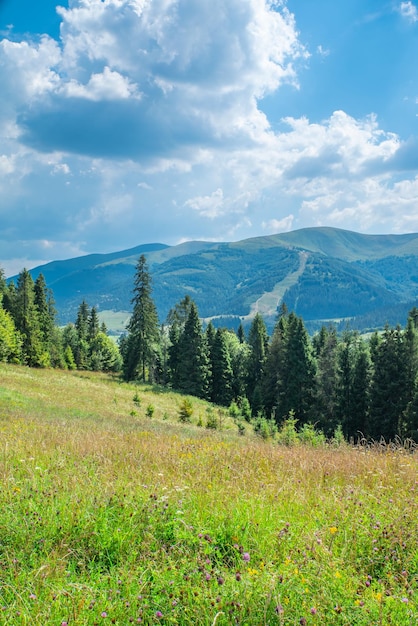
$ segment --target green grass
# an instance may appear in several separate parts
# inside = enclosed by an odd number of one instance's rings
[[[222,432],[197,427],[198,418],[205,420],[207,404],[193,399],[192,423],[179,423],[179,410],[183,397],[146,386],[127,385],[100,374],[31,370],[23,367],[0,365],[0,625],[178,624],[191,625],[267,624],[294,625],[375,625],[414,626],[418,620],[417,586],[418,564],[417,457],[402,450],[294,447],[288,448],[250,436],[240,437],[230,418],[225,418]],[[155,408],[152,418],[145,415],[150,404]]]

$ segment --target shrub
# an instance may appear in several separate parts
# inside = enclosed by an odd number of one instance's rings
[[[155,408],[153,404],[149,404],[146,409],[146,416],[150,418],[152,418],[154,414],[155,410]]]
[[[286,418],[278,432],[278,441],[282,444],[288,446],[293,446],[298,444],[299,439],[298,434],[296,429],[296,425],[298,420],[295,417],[295,411],[291,410],[287,419]]]
[[[207,412],[207,417],[206,428],[215,430],[218,429],[219,425],[218,419],[215,414],[213,408],[209,407],[206,412]]]
[[[277,432],[277,427],[275,423],[272,419],[268,419],[260,414],[259,414],[257,418],[255,419],[254,424],[254,432],[263,439],[265,440],[276,437]]]
[[[326,442],[326,438],[322,431],[316,430],[313,424],[307,423],[302,426],[298,434],[298,436],[300,443],[317,447],[324,445]]]
[[[193,413],[193,406],[191,400],[187,398],[185,398],[182,402],[179,409],[179,421],[183,423],[187,423],[191,422],[191,417]]]
[[[241,412],[236,402],[232,401],[230,405],[228,411],[231,418],[236,419],[240,417],[241,416]]]

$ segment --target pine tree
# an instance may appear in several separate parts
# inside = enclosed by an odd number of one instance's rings
[[[268,337],[266,325],[261,315],[256,313],[250,327],[248,337],[248,344],[251,350],[248,366],[247,381],[247,396],[251,404],[253,415],[256,415],[262,408],[262,396],[261,387],[264,371],[264,367],[267,354],[268,344]]]
[[[77,344],[75,348],[74,357],[77,365],[77,369],[84,370],[90,368],[89,355],[88,326],[88,322],[90,313],[89,307],[85,300],[83,300],[78,309],[75,325],[75,329],[77,333]]]
[[[42,366],[49,365],[49,357],[43,346],[42,337],[37,309],[35,302],[34,282],[29,272],[25,268],[18,276],[16,292],[13,305],[14,311],[13,316],[16,327],[20,334],[22,339],[22,358],[24,363],[30,366]]]
[[[241,344],[245,343],[245,331],[242,322],[240,322],[240,323],[237,330],[237,336]]]
[[[147,379],[152,381],[155,358],[159,335],[159,328],[157,312],[152,296],[151,278],[145,256],[141,255],[136,266],[132,303],[133,307],[133,312],[127,327],[128,332],[124,354],[123,373],[126,380],[138,379],[143,381]]]
[[[337,404],[337,367],[338,359],[337,354],[338,344],[336,330],[335,328],[326,329],[323,327],[320,334],[320,340],[316,346],[317,355],[316,388],[316,407],[318,422],[320,427],[326,435],[330,435],[334,432],[338,424],[338,420],[336,408]]]
[[[185,324],[189,315],[192,304],[192,301],[189,295],[187,295],[170,310],[167,319],[167,324],[169,328],[168,336],[169,340],[168,353],[168,377],[171,384],[175,389],[179,389],[179,375],[178,371],[181,357],[179,343],[184,331]]]
[[[278,386],[276,418],[279,422],[287,417],[292,410],[295,418],[302,424],[310,420],[313,416],[313,412],[315,392],[315,364],[312,354],[312,350],[307,332],[302,320],[291,311],[287,320],[284,346],[283,365],[278,377]]]
[[[189,314],[179,340],[179,350],[180,360],[178,366],[178,389],[188,394],[207,399],[209,399],[210,379],[210,368],[206,341],[202,331],[201,323],[199,319],[196,304],[192,302]]]
[[[358,337],[354,359],[354,364],[352,374],[352,386],[350,395],[351,405],[349,414],[346,420],[343,424],[343,431],[347,438],[357,438],[367,432],[368,428],[368,423],[370,396],[370,388],[371,366],[369,353],[363,340]]]
[[[212,389],[211,399],[215,403],[225,406],[229,406],[233,398],[233,372],[231,364],[231,359],[226,338],[227,331],[219,329],[217,329],[211,353]]]
[[[96,306],[93,306],[90,311],[87,322],[87,336],[89,343],[93,342],[96,337],[100,331],[100,322]]]
[[[276,413],[278,398],[280,377],[286,366],[286,331],[287,321],[286,317],[282,315],[278,320],[274,328],[267,355],[262,382],[262,391],[264,408],[267,416],[275,417]]]
[[[400,422],[408,402],[408,375],[403,334],[399,326],[395,329],[391,329],[387,325],[382,340],[373,353],[373,371],[371,389],[369,435],[376,439],[382,437],[386,440],[392,440],[395,436],[400,434]]]

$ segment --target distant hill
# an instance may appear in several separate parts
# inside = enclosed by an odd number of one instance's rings
[[[253,238],[231,243],[194,241],[175,246],[148,244],[111,254],[94,254],[67,260],[52,262],[31,270],[34,279],[42,272],[55,298],[61,324],[74,320],[78,306],[84,298],[90,306],[96,305],[100,312],[130,312],[134,270],[138,257],[145,253],[153,279],[153,294],[161,321],[165,320],[168,310],[187,293],[195,300],[202,318],[212,318],[219,323],[236,327],[241,319],[247,324],[258,310],[271,327],[282,302],[304,318],[310,328],[314,329],[325,321],[331,320],[364,330],[383,326],[385,322],[405,324],[407,311],[418,302],[418,234],[390,235],[366,235],[334,228],[320,227],[303,229],[271,236]]]

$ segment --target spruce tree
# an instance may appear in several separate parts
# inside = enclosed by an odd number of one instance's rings
[[[227,330],[217,329],[211,352],[212,389],[211,399],[215,403],[226,406],[229,406],[233,398],[233,372],[231,364],[231,359],[226,338]]]
[[[400,423],[404,412],[407,406],[409,393],[408,388],[408,377],[404,338],[400,326],[393,330],[387,326],[384,332],[383,337],[373,354],[373,372],[371,384],[370,416],[369,425],[369,435],[375,439],[382,437],[386,440],[392,440],[395,436],[400,434]]]
[[[133,309],[132,315],[127,326],[128,333],[123,356],[123,373],[126,380],[138,379],[143,381],[147,380],[153,381],[155,360],[159,336],[159,328],[157,311],[152,296],[151,278],[145,256],[141,255],[136,266],[133,291],[134,295],[132,299]]]
[[[168,378],[172,386],[177,389],[179,388],[179,373],[178,371],[181,357],[180,352],[180,347],[179,343],[184,331],[185,324],[189,315],[192,304],[192,300],[189,295],[185,295],[185,297],[170,310],[166,320],[169,327],[168,336],[169,341],[168,350]]]
[[[316,392],[316,404],[317,417],[319,425],[325,434],[330,435],[334,432],[338,424],[337,409],[337,372],[338,360],[337,353],[338,345],[336,329],[333,327],[329,329],[322,328],[320,335],[320,342],[318,342],[316,347],[317,351]]]
[[[79,306],[77,313],[77,319],[76,317],[75,327],[77,334],[77,344],[75,349],[74,356],[77,365],[77,369],[84,370],[90,368],[89,355],[88,328],[88,322],[90,313],[89,306],[84,299]]]
[[[248,366],[247,381],[247,396],[250,402],[253,414],[256,415],[262,408],[262,396],[261,387],[264,371],[264,367],[266,359],[268,346],[268,335],[265,323],[261,315],[256,313],[250,327],[248,337],[248,344],[251,350]]]
[[[313,417],[315,390],[315,364],[308,335],[302,319],[291,312],[287,318],[284,346],[283,365],[278,377],[277,383],[278,387],[276,418],[279,422],[292,413],[297,420],[303,424]]]
[[[178,389],[188,394],[207,399],[209,399],[210,381],[210,368],[206,340],[204,336],[198,314],[196,304],[192,302],[189,314],[179,340]]]
[[[28,271],[24,268],[18,276],[16,292],[13,305],[14,310],[13,314],[15,325],[21,336],[22,340],[22,354],[23,362],[30,366],[42,366],[49,365],[49,357],[43,345],[38,312],[35,301],[34,283],[32,277]]]

